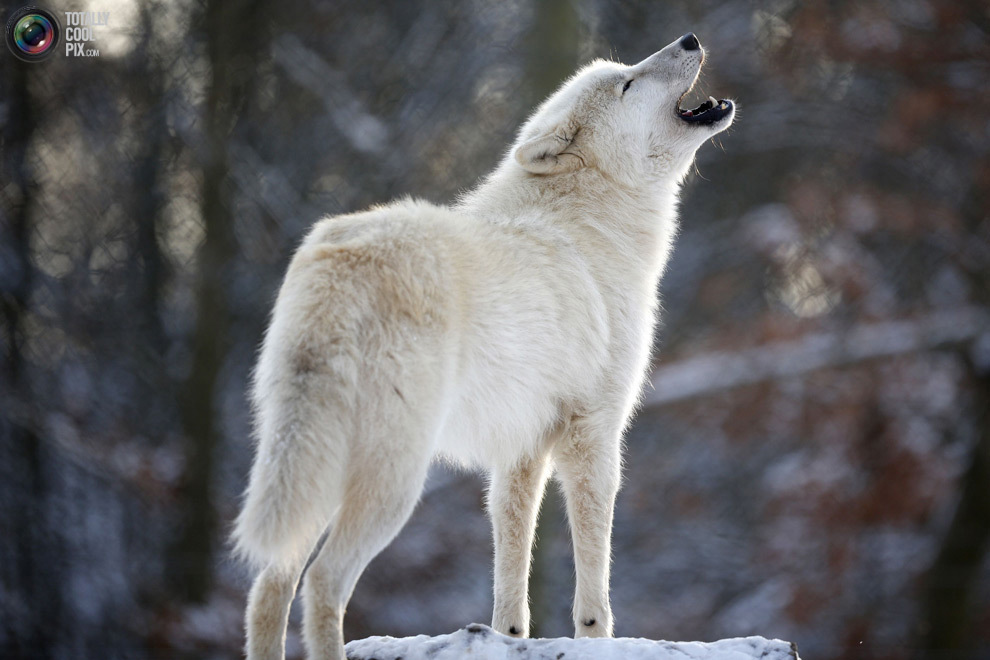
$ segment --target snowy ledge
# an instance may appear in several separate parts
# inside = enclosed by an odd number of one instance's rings
[[[710,643],[692,642],[672,642],[627,638],[605,639],[520,639],[502,635],[483,624],[472,624],[451,634],[432,637],[424,635],[404,638],[376,637],[353,641],[346,645],[347,660],[460,660],[465,657],[480,660],[506,660],[510,658],[521,660],[800,660],[795,646],[787,642],[756,637],[727,639]]]

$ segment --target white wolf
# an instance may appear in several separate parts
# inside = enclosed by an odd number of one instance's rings
[[[634,66],[598,61],[580,70],[541,106],[520,131],[511,152],[488,178],[451,208],[408,200],[318,222],[295,254],[280,291],[255,374],[253,397],[257,415],[257,450],[243,507],[234,534],[239,552],[263,569],[251,589],[247,615],[248,658],[255,660],[282,658],[289,606],[305,563],[325,529],[328,537],[308,568],[304,588],[304,636],[309,658],[344,659],[341,617],[364,566],[399,532],[419,498],[428,466],[435,456],[489,471],[488,507],[495,535],[493,628],[507,635],[526,636],[530,625],[527,586],[534,529],[546,479],[554,470],[564,492],[575,552],[576,586],[573,613],[576,636],[611,636],[613,625],[609,599],[610,541],[614,500],[620,483],[621,437],[636,405],[648,363],[657,309],[657,289],[676,231],[676,194],[700,144],[730,125],[736,111],[732,101],[711,99],[692,111],[678,106],[699,75],[705,51],[690,33]]]

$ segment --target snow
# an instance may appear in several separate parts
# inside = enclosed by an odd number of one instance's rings
[[[376,637],[353,641],[346,645],[347,660],[459,660],[467,657],[478,660],[505,660],[509,658],[525,660],[800,660],[795,646],[787,642],[756,637],[727,639],[710,643],[692,642],[672,642],[627,638],[605,639],[597,638],[521,639],[505,636],[482,624],[472,624],[451,634],[432,637],[424,635],[404,638]]]

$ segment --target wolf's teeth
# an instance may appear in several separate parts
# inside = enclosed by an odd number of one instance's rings
[[[711,102],[712,108],[718,107],[719,103],[714,97],[710,96],[709,97],[709,101]]]

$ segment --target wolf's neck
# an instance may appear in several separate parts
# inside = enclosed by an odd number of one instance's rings
[[[580,176],[556,175],[552,182],[546,177],[535,177],[504,161],[501,166],[476,188],[463,196],[455,205],[458,210],[493,223],[524,229],[549,226],[570,236],[578,248],[591,260],[610,259],[620,268],[624,262],[655,281],[662,274],[677,230],[676,208],[678,186],[674,184],[643,190],[622,186],[597,172],[583,171]]]

